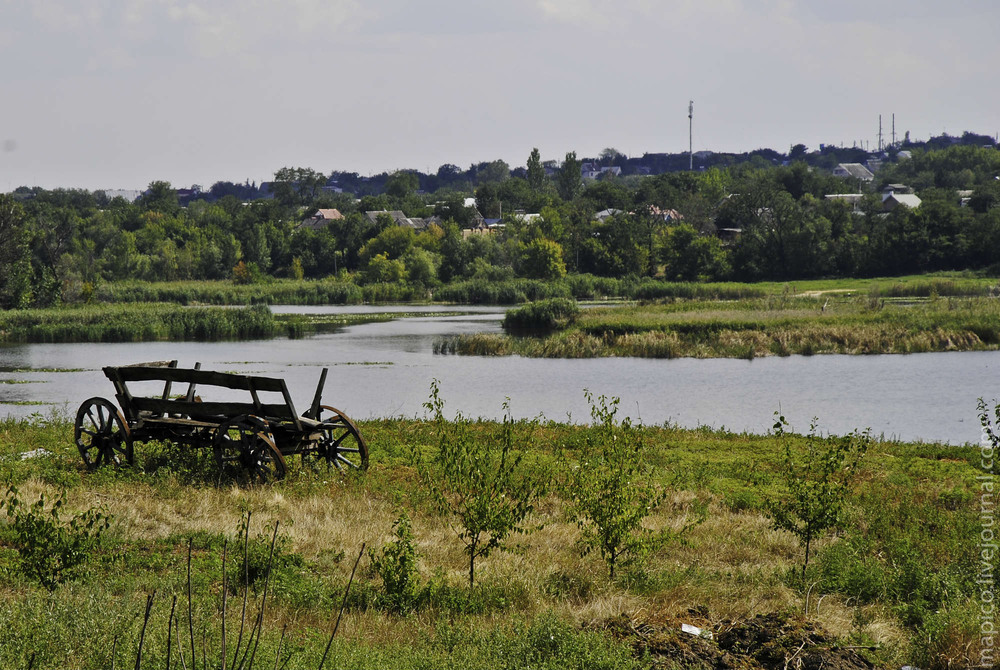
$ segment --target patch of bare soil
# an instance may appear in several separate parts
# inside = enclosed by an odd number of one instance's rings
[[[707,609],[699,608],[681,616],[643,615],[640,619],[622,615],[592,624],[592,628],[603,630],[619,639],[629,641],[637,658],[649,658],[651,668],[674,668],[687,670],[871,670],[874,666],[853,649],[840,646],[817,624],[797,614],[778,612],[739,621],[724,620],[713,624],[709,621]],[[682,622],[695,626],[705,631],[699,636],[681,631]]]

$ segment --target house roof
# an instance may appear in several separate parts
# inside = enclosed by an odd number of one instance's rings
[[[874,179],[874,175],[870,170],[860,163],[840,163],[834,171],[837,174],[845,174],[851,177],[860,179],[866,181],[870,181]]]
[[[375,210],[371,211],[366,211],[365,215],[372,223],[376,223],[380,215],[389,215],[398,226],[407,226],[416,229],[420,229],[425,228],[427,224],[424,219],[416,217],[407,217],[402,211],[398,210],[389,211],[385,210]]]
[[[342,219],[343,215],[335,208],[330,209],[326,209],[320,208],[313,217],[329,220],[333,220]]]
[[[863,199],[864,195],[860,193],[842,193],[840,194],[828,194],[824,196],[826,199],[835,200],[842,200],[853,203],[856,203]]]
[[[650,213],[655,216],[662,216],[665,221],[676,221],[681,220],[685,217],[675,209],[662,209],[655,205],[649,208]]]
[[[922,201],[918,196],[911,194],[889,193],[883,196],[883,205],[889,205],[891,207],[898,205],[902,205],[912,209],[914,209],[920,206]]]
[[[615,216],[622,213],[622,210],[612,208],[608,208],[600,211],[594,214],[594,219],[599,221],[603,221],[611,216]]]

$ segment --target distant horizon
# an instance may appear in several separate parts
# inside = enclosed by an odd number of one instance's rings
[[[260,178],[247,177],[230,179],[225,177],[202,181],[176,181],[166,178],[154,177],[142,185],[108,186],[85,186],[74,184],[45,185],[25,183],[15,185],[0,192],[9,193],[20,187],[52,189],[78,189],[90,191],[145,191],[153,181],[167,181],[176,189],[187,189],[196,185],[207,191],[216,182],[226,182],[241,184],[249,182],[258,184],[273,181],[274,173],[282,167],[300,167],[313,169],[329,176],[333,172],[355,172],[364,178],[401,170],[412,170],[427,174],[434,174],[443,165],[450,163],[464,170],[473,165],[499,159],[495,157],[475,160],[465,164],[450,162],[441,163],[425,168],[406,166],[364,172],[349,168],[335,168],[324,170],[312,165],[278,165],[267,176]],[[818,151],[821,145],[846,149],[857,148],[872,152],[878,150],[859,146],[857,142],[849,146],[845,143],[821,142],[811,145],[804,142],[791,142],[785,150],[774,147],[760,146],[749,149],[736,150],[694,149],[695,155],[706,151],[715,154],[743,154],[761,150],[772,150],[781,154],[788,154],[791,147],[800,144],[804,144],[809,152]],[[916,138],[911,131],[910,141],[914,143],[925,142],[938,137],[946,136],[960,138],[965,132],[992,137],[1000,143],[998,134],[982,133],[968,128],[958,133],[944,132]],[[640,157],[647,154],[658,154],[687,155],[687,149],[680,151],[653,151],[643,150],[633,154],[621,151],[629,159]],[[597,159],[602,150],[607,148],[620,149],[612,144],[589,154],[577,153],[579,160]],[[528,148],[522,161],[516,164],[505,158],[498,158],[507,162],[512,170],[525,165],[532,148]],[[561,164],[567,151],[554,158],[542,156],[542,161],[555,160]],[[887,146],[891,140],[883,129],[883,141]],[[903,134],[897,131],[897,142],[901,142]]]

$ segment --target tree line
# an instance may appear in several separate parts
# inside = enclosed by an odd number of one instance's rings
[[[266,281],[272,277],[337,278],[358,283],[407,283],[432,289],[459,279],[557,278],[572,272],[612,277],[655,276],[671,280],[787,280],[832,276],[880,276],[959,269],[998,271],[1000,259],[1000,149],[967,144],[913,152],[912,157],[887,161],[871,185],[841,178],[801,160],[778,166],[760,156],[736,165],[647,176],[606,173],[594,181],[581,178],[581,161],[570,152],[557,168],[533,150],[524,167],[511,170],[502,160],[480,165],[473,185],[424,191],[418,174],[401,170],[387,177],[382,192],[360,196],[323,189],[329,178],[308,168],[281,168],[270,185],[272,198],[243,201],[236,192],[183,203],[170,183],[154,181],[135,203],[81,190],[20,189],[0,197],[0,305],[6,308],[84,301],[100,282],[192,280]],[[881,187],[899,183],[911,186],[922,200],[921,206],[882,212]],[[398,225],[389,214],[367,217],[366,212],[386,210],[434,221],[423,229]],[[319,228],[301,224],[319,208],[337,208],[344,216]],[[502,226],[470,233],[480,216],[500,220]],[[824,196],[842,193],[862,193],[857,204]],[[822,158],[822,152],[802,153],[801,158]],[[468,196],[475,196],[475,207],[465,206]]]

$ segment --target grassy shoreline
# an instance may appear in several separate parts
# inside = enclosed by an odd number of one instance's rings
[[[466,279],[435,287],[401,284],[379,284],[359,285],[347,278],[332,277],[319,280],[274,279],[255,284],[235,284],[231,281],[115,282],[99,285],[90,295],[91,301],[110,304],[123,303],[162,302],[187,305],[248,305],[252,304],[339,305],[383,303],[443,303],[508,305],[556,297],[592,300],[615,298],[630,300],[696,299],[709,300],[740,300],[787,294],[804,294],[831,291],[876,295],[880,297],[977,296],[998,295],[998,279],[967,272],[950,272],[896,277],[824,279],[789,282],[740,283],[736,282],[672,282],[649,277],[612,278],[589,275],[570,275],[558,280],[511,279],[507,280]]]
[[[564,318],[555,319],[564,329],[548,338],[516,338],[476,334],[439,344],[438,351],[480,355],[520,355],[538,357],[638,356],[643,357],[734,357],[826,353],[908,353],[926,351],[995,349],[999,343],[995,304],[999,285],[991,278],[954,274],[870,280],[817,280],[797,283],[723,284],[674,283],[647,279],[618,280],[582,275],[551,282],[520,280],[497,282],[470,280],[443,286],[433,292],[400,285],[357,286],[348,281],[278,281],[256,285],[235,285],[230,282],[119,283],[101,287],[88,305],[0,311],[0,343],[184,341],[204,341],[300,337],[353,324],[398,318],[399,314],[273,315],[265,305],[283,303],[303,305],[397,302],[440,304],[446,313],[448,304],[519,304],[530,300],[623,299],[644,301],[639,305],[584,310],[568,327]]]
[[[582,310],[573,323],[549,335],[535,337],[489,334],[464,335],[437,347],[442,352],[470,355],[519,355],[529,357],[582,358],[616,356],[659,358],[691,357],[700,358],[752,358],[764,356],[832,354],[889,354],[940,351],[979,351],[1000,349],[1000,302],[993,298],[937,298],[896,301],[870,296],[853,297],[837,294],[808,297],[779,297],[723,303],[703,301],[606,307]]]
[[[0,524],[0,666],[25,667],[33,656],[37,667],[106,668],[113,642],[119,639],[120,662],[132,663],[146,593],[158,593],[146,642],[149,667],[163,667],[170,596],[184,598],[187,543],[192,542],[196,621],[199,649],[203,630],[217,649],[223,541],[235,547],[240,516],[252,510],[251,536],[269,536],[276,520],[282,537],[261,655],[273,660],[282,626],[287,623],[293,668],[316,668],[361,541],[376,549],[389,538],[393,520],[403,508],[412,516],[421,579],[436,584],[426,607],[407,615],[392,614],[378,604],[379,582],[366,558],[362,561],[330,667],[494,667],[532,662],[545,667],[648,668],[652,643],[614,633],[616,620],[655,629],[660,651],[694,644],[672,632],[683,621],[718,631],[767,614],[823,627],[837,644],[875,646],[868,655],[879,668],[913,664],[932,670],[962,663],[978,641],[976,618],[977,451],[927,444],[876,442],[864,462],[849,500],[849,514],[840,532],[821,541],[806,584],[797,576],[802,550],[790,534],[772,529],[765,510],[784,491],[780,473],[784,443],[780,437],[650,426],[641,429],[648,466],[645,476],[670,492],[648,521],[651,528],[676,528],[695,502],[707,505],[708,516],[679,542],[667,544],[611,582],[596,555],[581,556],[575,545],[579,530],[562,516],[563,500],[550,493],[534,517],[542,529],[519,539],[520,552],[494,555],[481,564],[481,581],[473,591],[464,585],[466,561],[453,530],[433,513],[409,463],[411,449],[434,450],[435,426],[427,421],[396,419],[361,422],[372,451],[372,468],[365,476],[348,478],[293,462],[289,479],[271,486],[241,489],[213,485],[210,454],[178,450],[167,444],[139,445],[136,470],[84,472],[72,441],[72,426],[62,419],[0,421],[0,482],[17,485],[28,499],[68,490],[68,510],[103,509],[114,518],[109,534],[94,550],[80,576],[49,593],[17,571],[4,515]],[[517,445],[554,467],[563,453],[573,455],[594,428],[554,423],[515,422]],[[484,440],[498,429],[498,423],[474,422],[470,428]],[[796,614],[812,581],[813,605],[806,620]],[[21,454],[41,447],[49,454],[23,460]],[[232,592],[229,613],[236,618],[238,600]],[[802,446],[804,438],[793,435],[791,445]]]

